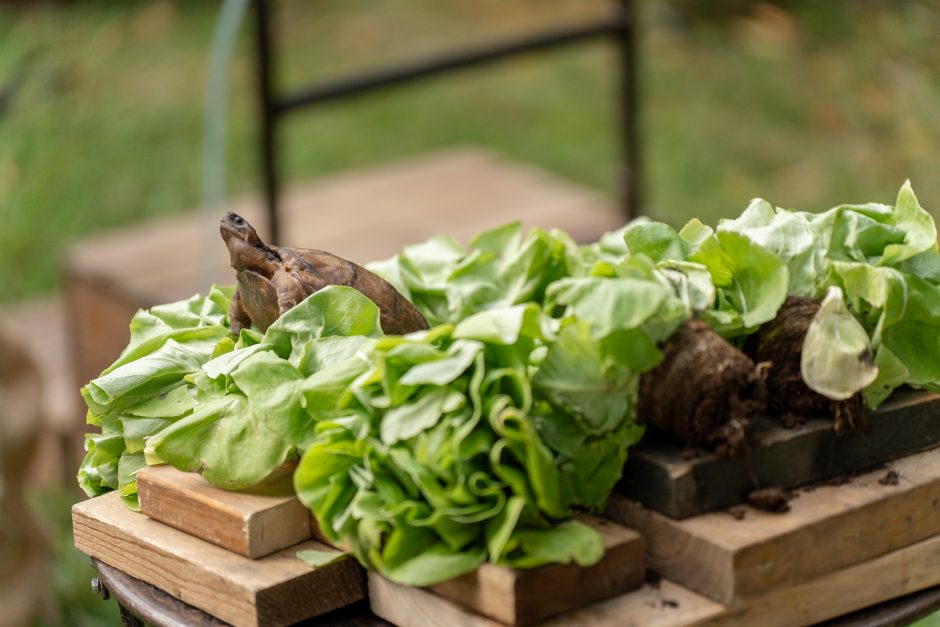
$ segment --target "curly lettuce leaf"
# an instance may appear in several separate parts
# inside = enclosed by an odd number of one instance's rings
[[[350,383],[346,391],[328,397],[337,404],[316,427],[317,434],[304,454],[293,480],[299,497],[314,512],[326,537],[348,549],[363,563],[395,581],[425,586],[473,570],[486,560],[525,568],[559,562],[594,563],[603,552],[598,533],[578,523],[556,524],[581,508],[601,508],[620,475],[629,448],[643,433],[634,421],[637,374],[616,363],[586,323],[573,317],[558,331],[536,304],[481,310],[455,326],[447,325],[401,338],[386,338],[376,343],[370,357],[371,367]],[[480,247],[512,246],[512,229],[505,230]],[[656,305],[651,313],[624,324],[639,324],[659,311]]]

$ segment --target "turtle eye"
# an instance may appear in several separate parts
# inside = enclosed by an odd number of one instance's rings
[[[242,217],[237,215],[233,215],[232,220],[233,223],[238,226],[241,226],[245,224],[245,220]]]

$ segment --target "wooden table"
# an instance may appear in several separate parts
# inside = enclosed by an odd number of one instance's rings
[[[105,600],[113,596],[120,607],[122,623],[125,627],[142,627],[144,623],[157,627],[223,627],[227,624],[184,603],[153,586],[130,576],[117,569],[92,558],[92,564],[98,574],[92,585]],[[882,603],[820,624],[826,627],[893,627],[907,625],[940,609],[940,585],[916,593]],[[390,627],[389,623],[372,614],[367,603],[363,601],[300,624],[321,627]]]

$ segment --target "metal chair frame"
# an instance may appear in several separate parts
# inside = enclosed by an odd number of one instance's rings
[[[289,114],[324,103],[363,95],[379,89],[401,85],[421,79],[504,60],[515,56],[598,39],[611,39],[618,47],[620,83],[618,91],[619,142],[623,153],[619,202],[624,218],[629,219],[637,215],[640,201],[640,161],[638,117],[636,26],[632,0],[615,0],[610,16],[586,23],[531,32],[515,38],[482,46],[441,52],[433,56],[333,80],[329,82],[303,86],[285,94],[277,94],[272,81],[277,71],[270,0],[254,0],[254,16],[257,60],[257,83],[260,108],[260,160],[264,199],[271,241],[280,243],[279,190],[281,176],[278,157],[279,140],[278,133],[279,125]]]

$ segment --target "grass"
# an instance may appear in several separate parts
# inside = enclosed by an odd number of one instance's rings
[[[940,207],[940,178],[934,176],[940,133],[934,114],[940,107],[940,85],[935,77],[940,51],[931,35],[940,27],[940,10],[935,3],[911,1],[894,8],[881,3],[799,3],[789,14],[767,5],[715,21],[691,21],[661,3],[643,4],[643,126],[647,204],[654,215],[678,224],[694,214],[710,220],[738,212],[752,196],[761,195],[780,205],[819,210],[842,201],[891,200],[903,179],[911,177],[926,206]],[[109,3],[102,1],[0,8],[0,83],[20,69],[24,79],[0,118],[0,264],[21,270],[6,279],[0,302],[55,289],[59,281],[59,260],[68,242],[91,233],[148,217],[192,208],[199,203],[201,115],[207,49],[216,3],[131,2]],[[617,148],[614,129],[615,58],[603,43],[518,60],[495,70],[473,71],[298,115],[286,125],[284,163],[290,181],[459,143],[479,143],[612,194]],[[405,58],[449,45],[510,33],[541,22],[596,14],[607,6],[599,0],[440,2],[433,0],[323,0],[314,14],[300,0],[283,0],[279,14],[282,88],[329,76],[395,58]],[[231,196],[257,189],[250,30],[239,44],[233,77],[228,164]]]
[[[642,3],[642,119],[646,205],[654,215],[677,224],[695,215],[710,221],[736,213],[758,194],[781,206],[818,210],[845,201],[891,200],[904,178],[911,178],[925,206],[940,211],[940,177],[936,176],[940,146],[940,85],[935,68],[940,67],[940,6],[935,2],[790,2],[788,12],[763,3],[713,16],[700,3]],[[201,116],[207,49],[218,3],[86,0],[82,2],[3,4],[0,10],[0,91],[15,82],[12,97],[0,98],[0,266],[6,269],[0,303],[47,292],[59,286],[61,257],[70,241],[108,228],[195,207],[199,203]],[[616,59],[607,45],[593,44],[410,86],[296,116],[284,130],[284,167],[291,181],[460,143],[479,143],[613,195],[617,154],[614,113]],[[593,15],[607,7],[603,0],[406,0],[319,0],[314,11],[303,0],[280,0],[278,18],[283,88],[485,37],[510,34],[543,22]],[[116,622],[113,604],[103,604],[88,593],[89,566],[69,545],[67,495],[53,493],[36,499],[56,536],[57,571],[50,582],[56,602],[50,624],[100,624]],[[246,28],[235,59],[229,127],[228,192],[233,196],[257,189],[251,39]]]

